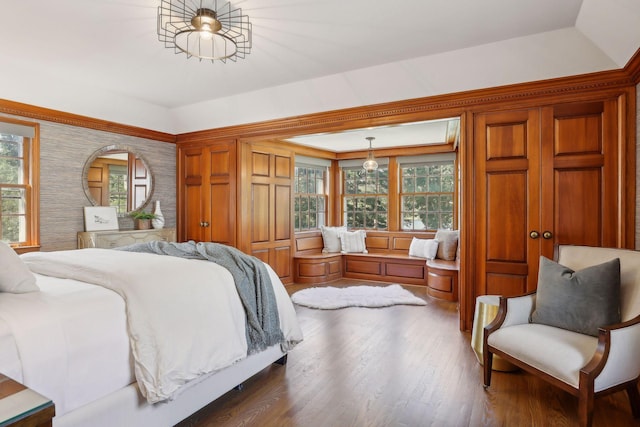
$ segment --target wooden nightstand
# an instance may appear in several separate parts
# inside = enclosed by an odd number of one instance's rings
[[[0,427],[48,427],[52,426],[52,419],[55,414],[55,407],[52,401],[21,384],[1,374],[0,375]]]

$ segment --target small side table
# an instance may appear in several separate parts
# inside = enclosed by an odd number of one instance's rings
[[[0,427],[52,427],[52,419],[55,415],[55,407],[52,401],[21,384],[9,378],[4,375],[0,374]]]
[[[497,314],[499,307],[500,297],[495,295],[483,295],[476,298],[476,302],[473,323],[471,344],[475,354],[480,364],[483,365],[483,350],[484,328],[494,320]],[[518,369],[517,367],[496,355],[493,355],[492,369],[498,371],[514,371]]]

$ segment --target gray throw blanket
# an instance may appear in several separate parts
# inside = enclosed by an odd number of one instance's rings
[[[248,354],[254,353],[276,344],[281,344],[285,341],[280,326],[277,305],[270,277],[264,264],[256,258],[248,255],[233,247],[210,242],[202,242],[196,243],[192,241],[181,243],[158,241],[152,241],[116,248],[117,250],[158,254],[191,259],[207,260],[215,263],[227,269],[233,277],[239,295],[246,314],[246,330],[248,349]]]

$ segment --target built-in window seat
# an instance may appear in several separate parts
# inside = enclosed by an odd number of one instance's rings
[[[317,284],[329,282],[343,277],[348,278],[427,286],[427,293],[434,297],[453,301],[457,301],[458,289],[458,277],[459,261],[429,260],[408,255],[410,245],[413,238],[433,238],[433,233],[367,231],[366,244],[368,253],[322,253],[323,245],[322,234],[318,231],[296,233],[295,238],[294,269],[294,282],[302,284]]]

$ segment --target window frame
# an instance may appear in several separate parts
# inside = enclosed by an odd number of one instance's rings
[[[456,158],[438,158],[435,155],[433,159],[425,158],[417,162],[407,162],[400,160],[398,164],[398,168],[399,196],[398,200],[399,228],[401,231],[412,232],[420,231],[431,232],[444,228],[449,228],[454,229],[457,227],[456,216],[457,205],[456,200],[457,189],[456,176]],[[425,191],[405,191],[405,180],[404,169],[411,168],[429,168],[438,165],[450,165],[452,169],[451,178],[452,191],[429,191],[429,179],[431,176],[427,170],[425,177]],[[404,197],[425,196],[425,218],[424,229],[415,229],[415,222],[411,228],[405,228],[404,221],[405,208]],[[428,218],[429,212],[429,196],[436,196],[441,199],[442,195],[451,197],[452,208],[451,211],[451,224],[443,224],[440,217],[436,228],[430,228]],[[441,213],[446,212],[439,208],[436,212]],[[416,180],[420,176],[412,175]],[[442,173],[438,176],[442,178]],[[415,209],[413,212],[415,217]]]
[[[321,225],[327,225],[329,212],[329,185],[330,167],[320,164],[313,164],[305,161],[295,162],[294,168],[294,172],[293,211],[293,227],[295,233],[314,231],[319,231]],[[302,212],[296,209],[296,204],[300,197],[305,197],[309,198],[314,197],[318,199],[322,198],[324,201],[324,211],[315,210],[316,219],[316,223],[315,227],[310,227],[302,228],[301,226],[296,227],[296,215],[299,219],[299,225],[302,223],[301,219],[298,215]],[[303,168],[307,170],[313,169],[315,171],[321,170],[323,175],[322,182],[323,187],[321,192],[312,193],[306,192],[302,193],[297,191],[298,187],[298,168]],[[319,218],[320,214],[324,217],[324,221],[320,224]],[[316,181],[316,190],[317,188],[317,180],[313,179]],[[308,191],[308,182],[307,189]]]
[[[381,169],[385,169],[387,178],[386,187],[388,192],[384,193],[377,192],[375,193],[364,192],[366,193],[346,193],[347,183],[347,176],[348,172],[358,172],[365,175],[368,175],[361,166],[350,166],[348,163],[341,166],[340,170],[341,182],[341,192],[340,196],[341,204],[341,214],[342,224],[351,229],[359,229],[375,231],[390,231],[390,221],[391,217],[390,212],[392,208],[391,205],[392,201],[390,188],[391,182],[391,169],[388,162],[383,159],[379,159],[379,167],[376,171],[371,173],[376,174],[376,189],[380,190],[380,179],[379,174]],[[362,227],[358,225],[350,225],[348,221],[347,198],[376,198],[376,207],[378,204],[378,199],[386,199],[386,227],[382,228],[377,226],[377,222],[375,219],[376,226],[372,227],[367,227],[366,215],[366,211],[362,211],[365,216],[363,219],[364,223]],[[374,215],[378,212],[376,208],[373,210]],[[353,211],[358,213],[358,210]]]
[[[0,183],[0,188],[25,188],[25,240],[20,242],[7,242],[19,253],[26,252],[39,249],[40,245],[40,146],[39,123],[18,120],[6,117],[0,117],[0,133],[16,135],[23,137],[23,184],[10,184]]]

